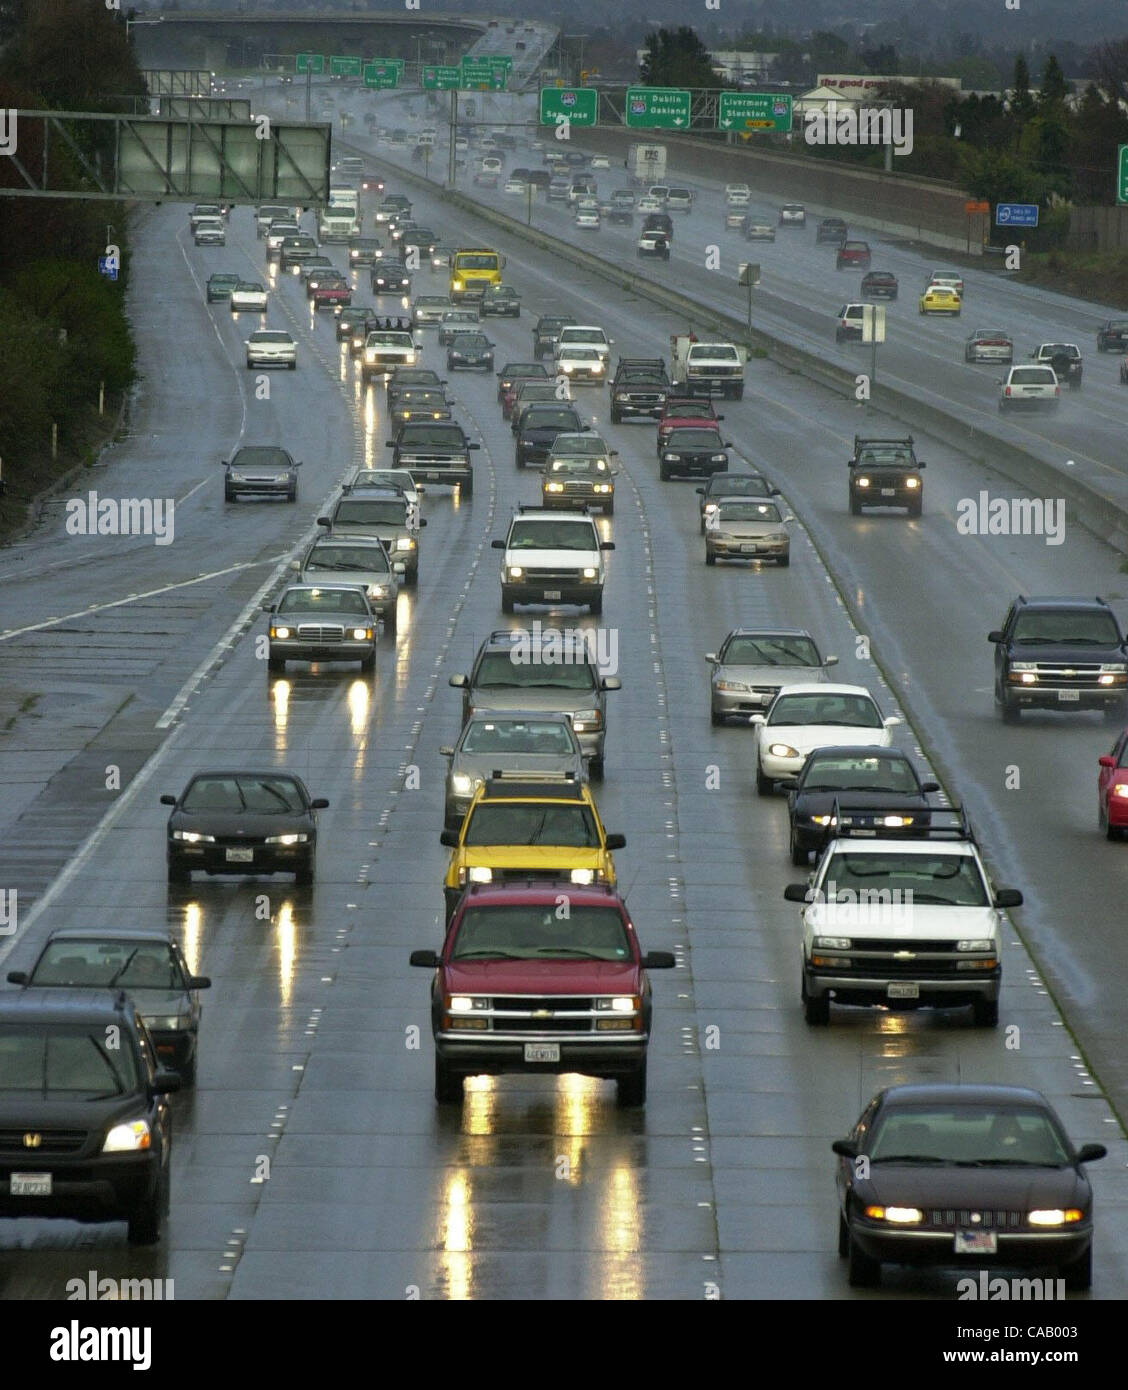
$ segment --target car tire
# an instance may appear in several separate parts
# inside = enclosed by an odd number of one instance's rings
[[[610,422],[613,424],[617,424],[621,423],[622,418],[621,414],[616,407],[612,406],[610,412]]]
[[[660,481],[669,481],[672,475],[668,465],[664,460],[660,464]]]
[[[134,1206],[129,1212],[127,1218],[127,1239],[130,1246],[151,1246],[159,1244],[165,1215],[169,1204],[169,1181],[166,1173],[162,1173],[157,1185],[157,1189],[151,1198]]]
[[[376,667],[376,655],[374,650],[372,653],[361,660],[360,665],[360,669],[362,673],[371,673],[375,671]]]
[[[920,499],[908,506],[907,513],[909,518],[919,518],[922,514],[922,499]]]
[[[454,1071],[436,1055],[434,1070],[434,1093],[436,1102],[440,1104],[461,1104],[464,1097],[464,1077]]]
[[[1092,1246],[1091,1243],[1084,1255],[1069,1264],[1061,1266],[1058,1272],[1060,1277],[1064,1280],[1067,1291],[1074,1292],[1086,1292],[1091,1288],[1092,1280]]]
[[[275,657],[268,657],[267,664],[267,669],[270,674],[282,674],[285,672],[286,662],[285,658]]]
[[[756,790],[759,795],[764,796],[770,796],[774,794],[775,788],[775,784],[773,780],[765,776],[758,764],[757,766],[755,780]]]
[[[996,703],[1001,717],[1004,723],[1013,724],[1019,723],[1021,719],[1021,707],[1014,701],[1007,696],[1005,692],[996,690]]]
[[[235,490],[225,487],[224,499],[226,503],[235,503],[238,499],[238,494]]]
[[[286,497],[287,502],[292,503],[296,503],[298,494],[296,486],[288,490]]]
[[[501,608],[503,613],[509,615],[513,614],[515,605],[514,599],[503,592],[501,598]]]
[[[167,867],[167,880],[168,884],[184,885],[189,883],[191,879],[191,871],[183,865],[169,859]]]
[[[614,513],[614,502],[612,501],[604,504],[603,509],[603,514],[608,517],[612,516]]]
[[[705,564],[708,566],[715,566],[716,562],[716,556],[714,552],[706,548],[705,559]]]
[[[711,707],[711,725],[714,727],[719,727],[724,725],[726,721],[726,716],[722,713],[718,712],[715,708]]]
[[[809,851],[802,849],[798,846],[794,832],[791,833],[789,844],[790,855],[792,864],[797,867],[807,867],[809,864]]]
[[[602,782],[604,778],[604,756],[600,755],[589,759],[588,768],[590,778],[595,781]]]
[[[779,568],[790,567],[790,554],[778,557],[777,563]]]
[[[197,1076],[198,1053],[194,1050],[190,1059],[179,1071],[182,1089],[196,1086]]]
[[[292,371],[296,369],[296,361],[286,364],[288,365],[288,369]]]
[[[592,616],[601,616],[603,611],[603,595],[601,590],[598,596],[589,601],[589,610]]]
[[[801,997],[806,1025],[814,1027],[824,1027],[829,1025],[830,1019],[830,1000],[828,995],[812,996],[807,993],[805,976],[801,985]]]
[[[972,1005],[974,1027],[992,1028],[997,1027],[999,1019],[999,1007],[998,1000],[989,1000],[983,999],[974,1001]]]
[[[302,887],[312,886],[315,877],[314,862],[311,855],[303,865],[295,870],[295,886]]]
[[[858,516],[862,515],[863,510],[863,506],[860,500],[852,496],[849,498],[849,508],[852,515]]]
[[[845,1218],[840,1210],[838,1220],[838,1235],[837,1242],[838,1254],[840,1258],[846,1257],[849,1252],[849,1228]]]
[[[386,612],[383,620],[386,633],[395,637],[398,629],[398,603],[394,603]]]
[[[863,1253],[854,1238],[850,1237],[848,1243],[848,1280],[851,1287],[873,1288],[880,1284],[881,1274],[881,1263]]]
[[[645,1104],[647,1091],[647,1064],[645,1058],[640,1066],[632,1072],[617,1078],[617,1104],[619,1108],[637,1108]]]

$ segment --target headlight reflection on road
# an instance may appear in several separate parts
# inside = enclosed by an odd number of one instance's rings
[[[198,902],[192,901],[184,906],[181,944],[189,971],[193,974],[200,973],[200,959],[202,916],[202,909]]]
[[[354,780],[359,780],[364,771],[369,740],[369,726],[371,691],[368,681],[356,678],[349,686],[347,700],[348,704],[350,729],[353,751],[353,772]]]
[[[287,730],[291,684],[287,679],[281,678],[271,682],[271,710],[274,734],[274,746],[276,752],[285,752],[287,748]]]
[[[472,1265],[470,1253],[472,1246],[471,1204],[472,1196],[467,1170],[454,1170],[446,1180],[441,1200],[441,1251],[439,1266],[445,1285],[443,1293],[448,1300],[465,1301],[472,1297]]]
[[[383,459],[384,451],[380,437],[381,428],[379,418],[380,414],[375,389],[366,390],[362,379],[358,374],[358,390],[361,394],[362,415],[364,436],[363,467],[367,469],[378,468],[384,465],[377,459]]]
[[[278,953],[279,975],[279,1000],[282,1012],[288,1010],[292,1002],[293,988],[297,954],[297,926],[295,921],[293,904],[288,900],[279,905],[275,922],[275,934]],[[280,1016],[280,1022],[285,1028],[285,1020]]]
[[[639,1200],[637,1171],[628,1163],[624,1162],[612,1168],[605,1179],[600,1206],[599,1232],[601,1249],[606,1252],[606,1260],[602,1268],[594,1261],[592,1271],[597,1277],[597,1285],[587,1291],[586,1297],[599,1299],[638,1300],[644,1297],[645,1291],[637,1257],[643,1246],[645,1238],[643,1214]]]

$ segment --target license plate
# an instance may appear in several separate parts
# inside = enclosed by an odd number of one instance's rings
[[[545,600],[551,600],[560,601],[562,591],[558,590],[545,590],[543,595]]]
[[[39,1197],[52,1195],[52,1175],[48,1173],[19,1173],[13,1172],[10,1176],[10,1196],[18,1196]]]
[[[887,985],[887,997],[891,999],[919,999],[919,983],[900,982]]]
[[[758,547],[754,544],[741,544],[740,549],[741,553],[750,554],[756,554]]]
[[[992,1231],[957,1231],[955,1235],[954,1254],[996,1254],[998,1249],[998,1241],[997,1234]]]
[[[524,1044],[524,1060],[528,1063],[560,1063],[560,1044]]]
[[[859,837],[866,837],[864,836],[876,837],[876,829],[857,828],[852,827],[850,832],[852,836]]]
[[[1058,691],[1058,698],[1060,702],[1079,702],[1080,691],[1075,689],[1063,689]]]
[[[881,495],[889,497],[895,496],[895,488],[881,488]]]
[[[226,861],[234,863],[248,863],[253,862],[253,849],[228,848],[226,851]]]

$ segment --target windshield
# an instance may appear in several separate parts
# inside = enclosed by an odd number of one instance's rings
[[[512,527],[506,548],[511,550],[534,549],[553,549],[589,552],[598,548],[598,539],[591,521],[550,521],[546,522],[516,521]]]
[[[714,411],[711,403],[677,400],[667,400],[664,414],[669,417],[714,419]]]
[[[717,431],[697,428],[677,428],[670,431],[666,446],[671,450],[682,449],[703,449],[719,451],[724,447]]]
[[[601,330],[589,330],[569,328],[563,328],[560,334],[560,345],[591,344],[606,345],[605,336]]]
[[[1056,384],[1056,377],[1051,368],[1024,367],[1012,369],[1009,377],[1010,384],[1034,384],[1051,385]]]
[[[598,474],[603,474],[607,472],[607,466],[604,460],[594,458],[590,456],[566,457],[554,457],[550,461],[550,469],[552,473],[584,475],[593,473]]]
[[[916,794],[920,789],[911,765],[902,758],[878,757],[859,752],[855,755],[825,755],[816,750],[808,759],[801,776],[801,789],[805,791],[885,791],[901,794]]]
[[[548,381],[533,380],[518,382],[517,399],[518,403],[521,407],[532,402],[550,402],[556,400],[556,386]]]
[[[547,370],[542,363],[521,363],[507,363],[499,374],[503,380],[511,380],[517,377],[546,380],[548,376]]]
[[[793,667],[819,667],[821,663],[816,646],[810,638],[797,636],[762,637],[748,636],[737,636],[730,639],[721,653],[722,664],[743,665],[763,665]]]
[[[351,588],[305,588],[291,590],[284,594],[277,608],[278,614],[315,614],[320,612],[354,614],[358,616],[367,616],[365,601],[359,590]]]
[[[877,1117],[869,1137],[868,1150],[872,1162],[890,1162],[906,1158],[929,1158],[953,1164],[1018,1165],[1061,1167],[1070,1162],[1070,1152],[1060,1132],[1043,1110],[1013,1104],[1004,1110],[972,1105],[893,1106]]]
[[[333,515],[334,526],[349,522],[371,525],[406,526],[407,506],[404,501],[377,501],[357,499],[340,502]]]
[[[182,801],[180,809],[190,813],[204,812],[270,814],[297,814],[305,811],[305,802],[297,785],[292,778],[267,774],[259,775],[248,774],[236,775],[205,775],[194,780]]]
[[[916,466],[911,448],[892,445],[894,446],[867,446],[861,449],[858,456],[858,463],[874,466],[885,466],[896,465],[908,467]]]
[[[748,522],[778,523],[782,522],[782,516],[777,506],[771,503],[737,502],[722,502],[719,508],[719,517],[722,523],[735,521]]]
[[[1043,347],[1041,355],[1050,357],[1063,356],[1072,359],[1080,358],[1080,351],[1075,345],[1067,344],[1048,344]]]
[[[463,842],[465,846],[524,845],[545,845],[581,848],[599,848],[599,837],[590,808],[582,803],[548,802],[480,803],[470,814]]]
[[[1034,645],[1041,644],[1055,644],[1117,646],[1120,640],[1115,620],[1111,614],[1101,611],[1048,610],[1039,612],[1026,612],[1019,617],[1014,625],[1013,638],[1015,642]]]
[[[183,972],[173,950],[165,943],[130,940],[65,940],[49,941],[33,971],[29,983],[36,986],[111,987],[180,990],[187,988]]]
[[[497,652],[484,655],[474,684],[480,688],[553,688],[577,691],[591,691],[596,687],[591,667],[586,662],[572,663],[549,661],[516,662],[508,653]]]
[[[293,341],[287,333],[282,331],[265,331],[257,331],[251,335],[253,341],[259,342],[286,343],[289,344]]]
[[[589,907],[572,904],[567,920],[559,919],[555,906],[469,907],[463,916],[451,955],[452,960],[491,958],[534,959],[540,957],[574,957],[623,962],[633,958],[630,941],[620,913],[615,907]]]
[[[486,349],[490,344],[484,334],[478,332],[470,331],[459,334],[454,349],[458,351]]]
[[[795,725],[840,725],[850,727],[881,728],[882,722],[877,706],[868,695],[810,693],[794,695],[783,694],[776,699],[767,721],[770,726]]]
[[[353,570],[388,573],[389,563],[382,546],[363,547],[340,544],[329,544],[316,546],[310,553],[306,563],[306,569],[341,571]]]
[[[528,410],[523,417],[523,426],[527,429],[552,428],[576,430],[579,426],[580,422],[574,411],[566,409],[556,409],[540,410]]]
[[[485,722],[470,722],[461,745],[461,752],[472,755],[489,754],[536,754],[566,757],[573,755],[577,748],[575,737],[568,726],[558,721],[511,721],[492,720]]]
[[[969,907],[988,907],[989,901],[983,878],[975,860],[970,854],[885,852],[881,853],[863,853],[837,852],[832,856],[823,881],[827,901],[854,903],[871,901],[858,898],[859,890],[880,889],[891,894],[890,902],[899,903]]]
[[[412,425],[404,428],[399,437],[399,445],[414,447],[422,445],[460,451],[464,449],[465,441],[460,428],[456,426],[452,429],[440,426]]]
[[[765,480],[757,475],[743,474],[731,474],[726,471],[713,474],[707,486],[707,494],[715,499],[726,496],[769,496],[768,485]]]
[[[79,1096],[89,1100],[108,1099],[135,1091],[140,1083],[138,1060],[131,1046],[109,1047],[106,1038],[107,1029],[101,1026],[19,1025],[0,1025],[0,1090],[47,1097]]]
[[[238,450],[231,461],[232,467],[284,468],[289,469],[292,465],[292,461],[286,450],[265,446],[247,446]]]
[[[488,254],[470,255],[464,254],[456,256],[454,268],[462,270],[480,270],[495,271],[499,269],[497,254]]]

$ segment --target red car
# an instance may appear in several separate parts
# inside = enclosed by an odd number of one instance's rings
[[[712,401],[707,398],[686,398],[668,397],[658,420],[656,451],[660,454],[665,447],[670,431],[680,427],[703,428],[715,428],[720,439],[719,423],[725,416],[716,414]]]
[[[540,364],[522,364],[521,368],[514,370],[504,370],[499,374],[498,393],[498,400],[502,407],[503,418],[510,419],[519,386],[523,381],[549,381],[547,370]],[[533,367],[540,367],[539,371]]]
[[[368,192],[383,193],[385,186],[384,179],[373,173],[363,175],[361,186],[362,192]]]
[[[351,305],[352,290],[348,281],[339,275],[320,277],[316,274],[310,277],[307,286],[308,296],[316,309],[327,305],[347,307]]]
[[[871,262],[871,253],[868,243],[858,240],[846,240],[839,247],[836,254],[836,269],[859,268],[868,270]]]
[[[1110,754],[1100,756],[1098,782],[1098,813],[1100,825],[1110,840],[1121,839],[1128,826],[1128,729],[1124,729],[1119,735]]]
[[[432,1024],[435,1048],[435,1098],[442,1103],[461,1102],[466,1076],[510,1073],[579,1074],[617,1080],[619,1105],[636,1106],[645,1103],[652,1004],[647,970],[674,968],[674,954],[662,950],[643,955],[624,902],[613,888],[545,881],[503,885],[472,884],[457,905],[441,951],[415,950],[410,957],[411,965],[432,969]]]

